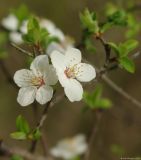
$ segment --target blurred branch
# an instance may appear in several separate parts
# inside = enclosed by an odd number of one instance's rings
[[[36,155],[34,155],[27,151],[18,147],[18,148],[13,147],[9,147],[5,145],[1,140],[0,143],[0,157],[10,157],[14,155],[18,155],[26,159],[31,160],[53,160],[53,159],[49,157],[47,158],[42,156]]]
[[[9,71],[6,67],[4,63],[4,61],[0,60],[0,68],[6,78],[7,82],[10,82],[8,83],[12,84],[12,87],[13,85],[16,89],[16,86],[11,75]]]
[[[30,52],[23,49],[17,45],[13,43],[11,43],[12,46],[22,53],[28,55],[26,56],[34,57],[34,54]]]
[[[40,129],[41,130],[47,117],[49,108],[51,108],[57,103],[61,100],[63,100],[61,99],[65,96],[64,95],[63,93],[62,95],[60,95],[55,98],[54,99],[54,100],[49,101],[45,107],[43,111],[40,119],[38,123],[37,124],[36,129]],[[33,140],[30,148],[30,152],[33,153],[34,153],[35,149],[36,149],[37,141],[38,140],[34,140],[34,142]],[[45,140],[43,139],[42,139],[43,141]],[[46,148],[45,149],[46,151]]]
[[[104,82],[106,82],[106,84],[107,84],[113,89],[121,95],[128,100],[133,104],[140,108],[141,108],[141,102],[137,100],[130,95],[126,92],[120,87],[109,78],[105,75],[104,75],[101,77]]]
[[[96,113],[96,123],[94,123],[90,136],[88,143],[88,148],[85,154],[84,159],[86,160],[90,160],[91,149],[93,148],[93,145],[96,138],[96,136],[98,132],[100,125],[100,124],[102,117],[102,111],[101,113],[98,109],[95,113]]]

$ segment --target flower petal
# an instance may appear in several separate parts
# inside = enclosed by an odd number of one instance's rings
[[[9,15],[5,18],[2,20],[2,24],[5,28],[9,30],[14,31],[18,29],[18,20],[15,15],[11,14]]]
[[[83,94],[83,90],[82,86],[78,81],[74,79],[70,79],[69,81],[69,85],[64,87],[64,90],[66,95],[71,102],[78,101],[80,101],[82,98]]]
[[[79,81],[84,82],[88,82],[95,78],[96,76],[96,72],[93,66],[85,63],[79,63],[76,67],[77,73],[76,77]]]
[[[17,70],[14,76],[14,80],[16,84],[20,87],[27,87],[32,85],[31,82],[31,81],[34,76],[33,72],[29,70],[25,69],[22,69],[18,71]]]
[[[47,55],[49,55],[50,57],[51,53],[54,53],[52,52],[56,50],[62,53],[66,52],[65,51],[65,49],[59,44],[55,42],[51,42],[53,43],[49,44],[49,46],[48,46],[46,51]]]
[[[65,55],[65,61],[67,65],[68,67],[68,65],[71,66],[72,66],[81,62],[81,54],[80,50],[79,50],[75,48],[68,47],[68,48]]]
[[[37,89],[36,87],[24,87],[19,90],[17,101],[18,101],[18,102],[21,106],[25,106],[29,105],[34,102],[35,97]]]
[[[65,65],[65,56],[61,53],[58,51],[53,51],[51,54],[51,60],[53,65],[56,69],[57,70],[64,70],[66,66]]]
[[[47,69],[47,71],[45,75],[44,76],[45,83],[49,85],[55,85],[57,83],[58,79],[55,68],[51,65],[49,65]]]
[[[22,34],[17,32],[11,32],[9,35],[10,41],[15,43],[19,45],[23,43],[22,36]]]
[[[48,56],[46,55],[39,55],[41,56],[37,56],[33,61],[31,64],[30,69],[33,70],[33,71],[36,76],[40,76],[45,73],[47,68],[49,64],[48,60]]]
[[[38,102],[42,105],[46,103],[51,100],[51,99],[53,95],[53,91],[52,87],[48,86],[47,86],[43,85],[45,86],[40,87],[37,92],[36,94],[36,98],[37,102]]]

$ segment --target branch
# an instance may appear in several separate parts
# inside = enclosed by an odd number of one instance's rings
[[[9,147],[5,145],[1,140],[0,143],[0,157],[10,157],[14,155],[18,155],[26,159],[31,160],[51,160],[51,158],[49,157],[47,158],[42,156],[36,155],[34,155],[27,151],[18,147],[18,148],[13,147]]]
[[[106,84],[107,84],[113,89],[121,95],[128,100],[133,104],[140,108],[141,108],[141,102],[137,100],[130,95],[126,92],[120,87],[109,78],[105,75],[104,75],[101,77],[104,82],[106,82]]]
[[[64,97],[64,94],[61,95],[57,97],[53,100],[52,100],[49,102],[47,104],[43,111],[43,112],[39,121],[37,124],[36,129],[40,129],[41,130],[47,117],[49,108],[51,108],[57,103]],[[36,148],[37,142],[37,140],[36,140],[32,141],[32,142],[30,150],[31,153],[35,153],[34,152]]]
[[[34,57],[34,54],[30,52],[25,50],[17,45],[13,43],[11,43],[12,46],[22,53],[26,54],[27,56]]]
[[[96,113],[96,119],[97,117],[96,124],[95,122],[91,133],[90,136],[88,143],[88,148],[85,154],[84,159],[86,160],[90,160],[91,149],[93,148],[93,144],[96,138],[97,133],[99,129],[101,120],[102,118],[102,113],[101,112],[97,110]]]

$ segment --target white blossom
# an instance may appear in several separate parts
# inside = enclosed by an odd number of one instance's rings
[[[57,78],[56,73],[52,65],[49,65],[48,58],[46,55],[41,55],[37,57],[36,57],[32,63],[31,62],[30,70],[26,69],[22,69],[16,72],[14,76],[14,80],[15,82],[20,88],[17,100],[20,105],[22,106],[26,106],[34,102],[35,98],[37,102],[43,105],[44,104],[51,100],[51,99],[53,95],[53,88],[49,85],[55,85],[57,82]]]
[[[61,158],[65,159],[66,160],[74,158],[79,155],[82,155],[86,151],[88,146],[87,145],[85,136],[82,134],[78,134],[80,135],[77,135],[71,138],[66,138],[59,142],[55,147],[51,149],[51,153],[54,157]]]
[[[61,41],[63,41],[65,38],[64,33],[58,28],[57,28],[53,22],[49,20],[45,19],[41,19],[40,24],[40,26],[46,29],[47,29],[47,30],[51,36],[55,36],[56,37]]]
[[[21,25],[20,28],[21,33],[23,34],[27,34],[28,28],[27,30],[28,20],[24,20]]]
[[[88,82],[95,78],[96,77],[96,73],[94,68],[92,65],[84,63],[81,63],[81,53],[78,49],[72,48],[68,48],[65,54],[63,55],[61,52],[57,51],[53,51],[53,53],[51,53],[51,59],[52,63],[56,70],[58,77],[59,80],[61,84],[64,88],[65,93],[69,100],[72,102],[81,100],[83,95],[83,89],[81,84],[79,83],[82,82]]]
[[[16,31],[18,28],[18,20],[16,16],[12,14],[8,15],[6,18],[2,19],[2,22],[1,22],[3,26],[4,27],[9,30],[12,31]]]
[[[23,43],[22,36],[22,34],[18,32],[14,31],[16,32],[10,32],[9,37],[10,41],[15,43],[19,45]]]

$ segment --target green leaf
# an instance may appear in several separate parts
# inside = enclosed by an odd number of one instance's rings
[[[135,49],[138,45],[139,44],[137,40],[129,40],[123,43],[124,44],[119,45],[121,55],[122,54],[124,55],[122,56],[127,56],[128,54],[129,53]]]
[[[111,108],[112,104],[110,100],[105,98],[106,99],[102,98],[104,99],[99,100],[97,104],[97,106],[102,106],[102,109],[107,109]]]
[[[17,155],[13,155],[10,159],[11,160],[24,160],[21,156]]]
[[[8,36],[7,33],[3,32],[0,32],[0,46],[5,45],[5,44],[8,40]]]
[[[96,48],[94,46],[92,42],[88,37],[85,41],[85,45],[87,50],[92,53],[95,53],[96,52]]]
[[[95,109],[106,109],[110,108],[112,104],[110,100],[100,97],[102,96],[102,89],[101,87],[97,87],[93,93],[89,93],[85,92],[83,96],[84,102],[90,107],[88,108]]]
[[[8,54],[4,49],[0,49],[0,59],[4,59],[8,58]]]
[[[38,20],[34,17],[30,17],[29,21],[28,22],[28,26],[27,24],[28,31],[36,29],[39,29],[40,28]]]
[[[96,17],[96,13],[92,12],[91,12],[87,9],[86,8],[83,14],[81,12],[80,17],[80,18],[83,28],[86,29],[91,33],[98,33],[99,31],[98,21],[97,21]]]
[[[136,17],[132,14],[128,14],[128,29],[125,35],[127,39],[128,38],[132,38],[132,37],[137,35],[139,32],[141,28],[141,23],[137,21],[139,20],[136,20]]]
[[[108,42],[108,44],[115,52],[119,57],[119,48],[116,44],[112,42]]]
[[[108,16],[108,22],[110,22],[116,25],[125,26],[127,26],[127,14],[124,10],[120,9],[122,10],[119,10]]]
[[[37,129],[33,132],[33,136],[34,140],[39,140],[41,137],[41,133],[39,129]]]
[[[16,16],[20,22],[21,24],[24,20],[28,19],[28,18],[30,14],[30,13],[26,5],[23,4],[21,5],[17,8],[12,10],[12,13],[16,15]]]
[[[116,5],[112,3],[108,2],[106,5],[105,12],[107,17],[108,16],[109,16],[113,14],[118,10],[117,5]]]
[[[113,154],[120,156],[124,155],[124,151],[125,152],[123,148],[124,147],[119,146],[121,145],[114,144],[112,145],[111,145],[110,149]]]
[[[100,32],[103,33],[110,29],[113,25],[113,23],[109,22],[108,22],[104,24],[100,27]]]
[[[25,140],[27,137],[25,133],[23,132],[15,132],[10,134],[11,138],[19,140]]]
[[[135,71],[135,65],[132,60],[131,61],[128,57],[124,57],[120,59],[119,58],[120,65],[126,70],[131,73],[134,73]]]
[[[47,42],[48,35],[49,35],[48,31],[44,28],[40,28],[38,20],[34,17],[31,17],[28,23],[28,33],[24,35],[22,36],[24,37],[22,37],[25,42],[29,44],[31,44],[38,45],[36,44],[43,46],[41,47],[45,47]]]
[[[20,115],[19,115],[16,120],[16,126],[18,130],[18,131],[23,132],[26,134],[28,134],[30,132],[30,128],[27,121]]]

